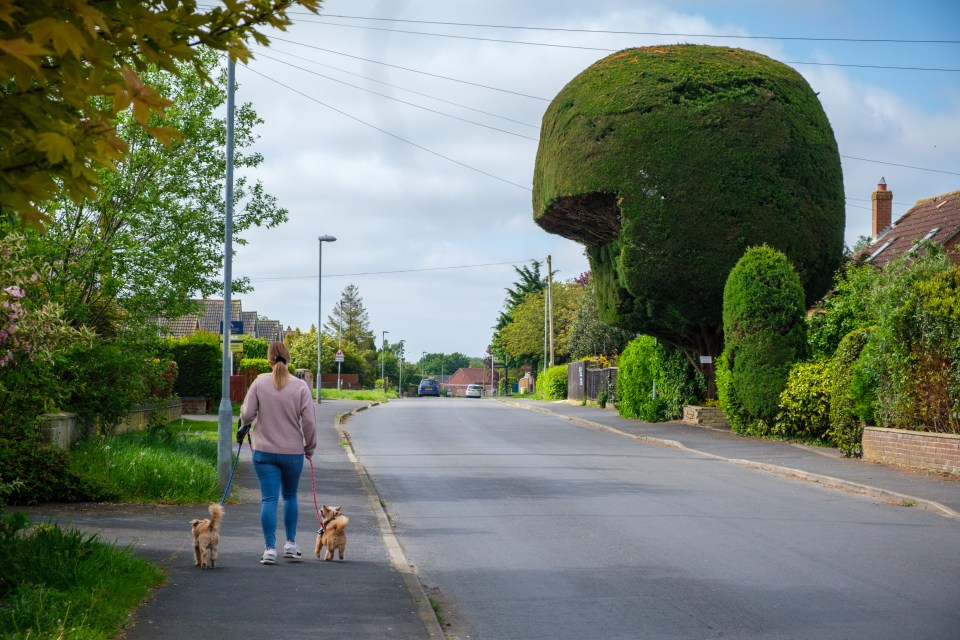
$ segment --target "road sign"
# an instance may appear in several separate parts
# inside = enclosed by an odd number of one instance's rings
[[[341,349],[338,349],[338,350],[335,355],[335,361],[338,362],[343,362],[344,360],[344,355]]]

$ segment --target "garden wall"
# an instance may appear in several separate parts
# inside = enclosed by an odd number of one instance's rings
[[[683,422],[690,425],[728,429],[730,428],[730,424],[721,409],[717,407],[708,407],[693,405],[684,405],[683,410]]]
[[[960,435],[912,431],[875,427],[865,427],[862,442],[862,455],[864,460],[881,463],[899,465],[916,469],[960,476]]]
[[[81,437],[82,431],[74,413],[45,414],[41,416],[41,432],[50,444],[64,450],[68,449]],[[182,411],[180,400],[172,400],[167,402],[154,405],[135,407],[127,417],[110,430],[114,433],[144,429],[148,426],[151,412],[159,412],[165,423],[181,417]]]

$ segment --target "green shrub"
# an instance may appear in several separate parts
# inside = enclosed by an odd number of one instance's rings
[[[866,375],[861,367],[858,374],[858,362],[872,331],[871,327],[852,331],[840,341],[831,363],[832,371],[832,385],[830,395],[830,419],[831,429],[828,435],[831,442],[846,456],[859,456],[861,452],[862,428],[861,415],[865,413],[864,406],[872,404],[872,394],[865,383]]]
[[[6,500],[9,504],[28,505],[50,502],[98,501],[111,497],[110,493],[94,483],[88,482],[70,470],[67,457],[63,452],[44,443],[39,437],[0,437],[0,483],[4,484],[8,493]]]
[[[258,338],[247,336],[243,340],[243,353],[244,359],[266,359],[270,340],[263,338]]]
[[[267,358],[249,358],[245,357],[240,361],[239,370],[242,374],[255,374],[270,373],[272,369]]]
[[[696,403],[705,389],[703,378],[694,368],[681,350],[659,343],[651,336],[639,336],[629,343],[619,360],[617,380],[618,408],[621,416],[655,422],[677,419],[682,416],[683,405]]]
[[[653,397],[652,390],[656,374],[656,366],[659,359],[657,353],[659,347],[655,338],[648,336],[639,336],[628,343],[620,357],[617,374],[618,395],[619,401],[617,406],[619,414],[623,417],[639,419],[650,422],[660,421],[663,413],[662,403]]]
[[[830,401],[832,385],[832,369],[830,360],[822,359],[809,362],[795,363],[789,372],[787,384],[780,397],[780,408],[774,423],[773,433],[790,437],[808,439],[825,440],[830,429]]]
[[[548,401],[561,400],[565,400],[567,396],[567,385],[568,365],[558,365],[549,368],[541,375],[537,385],[537,393],[540,398]]]
[[[720,398],[723,409],[735,431],[769,433],[778,410],[780,395],[785,387],[791,366],[805,355],[806,347],[804,292],[798,276],[784,254],[765,245],[748,249],[730,273],[725,286],[723,310],[725,344],[723,362],[730,372],[730,377]]]
[[[182,397],[204,397],[216,401],[220,398],[222,379],[222,337],[208,332],[196,332],[191,335],[174,341],[171,345],[171,352],[178,366],[178,375],[175,386],[176,394]]]
[[[870,300],[872,291],[877,285],[882,275],[872,264],[849,264],[839,271],[835,279],[833,288],[818,306],[817,312],[812,314],[808,321],[808,340],[811,352],[816,357],[832,357],[842,339],[852,331],[874,324],[876,320],[875,311]]]
[[[150,392],[148,378],[152,378],[152,361],[147,354],[140,350],[136,340],[117,339],[99,339],[89,345],[78,345],[64,354],[64,360],[60,368],[62,380],[69,391],[65,404],[68,410],[76,414],[81,425],[88,429],[98,431],[116,424],[130,412],[131,408],[149,400]]]

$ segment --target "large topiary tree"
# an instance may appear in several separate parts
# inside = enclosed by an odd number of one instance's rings
[[[804,296],[798,275],[784,254],[767,246],[749,248],[730,273],[723,293],[723,325],[726,341],[720,366],[725,369],[720,377],[728,381],[720,385],[720,402],[733,428],[738,432],[762,435],[769,431],[777,413],[781,394],[786,386],[791,366],[805,356],[807,347]]]
[[[841,166],[833,131],[814,92],[796,70],[762,55],[745,50],[699,45],[673,45],[624,50],[599,61],[573,79],[555,98],[544,115],[534,177],[533,206],[535,220],[542,228],[585,244],[596,284],[598,306],[605,321],[632,331],[645,333],[682,348],[699,365],[697,354],[717,355],[722,347],[722,292],[728,273],[747,247],[765,243],[786,253],[798,271],[808,305],[825,293],[843,256],[844,209]]]

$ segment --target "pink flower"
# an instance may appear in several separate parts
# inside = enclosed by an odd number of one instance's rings
[[[16,299],[24,298],[25,293],[18,285],[13,285],[4,289],[9,295]]]

